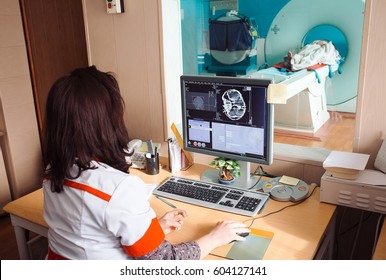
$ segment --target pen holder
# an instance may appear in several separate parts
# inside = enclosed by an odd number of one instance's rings
[[[145,170],[147,174],[151,175],[155,175],[159,173],[159,155],[157,152],[156,154],[146,153],[145,156]]]

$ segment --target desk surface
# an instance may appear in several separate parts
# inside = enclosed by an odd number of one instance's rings
[[[316,189],[312,196],[304,202],[296,206],[285,209],[278,213],[266,217],[260,218],[254,221],[251,227],[273,232],[274,236],[264,256],[264,259],[312,259],[315,255],[330,220],[336,207],[332,205],[319,202],[319,189]],[[188,216],[184,221],[184,225],[182,229],[167,235],[167,239],[173,243],[185,241],[193,240],[210,231],[218,221],[229,219],[242,221],[249,225],[251,221],[250,217],[243,216],[205,208],[169,199],[167,199],[179,208],[184,209],[188,212]],[[4,210],[9,213],[44,227],[48,227],[43,218],[43,195],[42,188],[36,191],[7,204]],[[158,175],[147,175],[143,171],[132,169],[131,174],[137,175],[143,179],[146,183],[158,184],[171,174],[162,168]],[[208,167],[203,165],[195,164],[186,171],[182,171],[174,175],[195,179],[198,179],[200,174]],[[267,204],[262,214],[255,216],[260,217],[292,204],[291,202],[278,202],[271,199]],[[154,196],[150,198],[150,202],[156,213],[161,216],[172,208],[163,202],[157,199]],[[209,255],[206,259],[216,259],[217,257]]]

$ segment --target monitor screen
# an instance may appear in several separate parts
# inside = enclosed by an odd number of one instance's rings
[[[184,150],[238,160],[268,165],[272,163],[273,129],[273,105],[267,102],[268,87],[271,81],[267,80],[237,77],[201,76],[194,76],[182,75],[181,80],[182,120]]]

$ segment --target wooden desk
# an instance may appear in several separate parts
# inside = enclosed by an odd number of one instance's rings
[[[278,213],[254,221],[252,227],[274,232],[274,236],[265,254],[263,259],[313,259],[323,239],[327,227],[336,207],[332,205],[319,202],[319,189],[316,189],[313,195],[302,204],[288,208]],[[11,214],[11,219],[14,226],[17,239],[21,259],[28,258],[25,230],[30,230],[47,237],[47,226],[43,218],[43,193],[40,189],[32,193],[7,204],[4,210]],[[169,199],[174,205],[187,211],[189,216],[184,221],[184,225],[182,229],[167,235],[167,239],[173,243],[192,240],[210,231],[218,221],[229,219],[243,221],[250,225],[250,218],[248,217],[200,207]],[[158,184],[171,174],[167,171],[162,169],[158,175],[147,175],[142,171],[133,169],[131,173],[139,176],[147,183]],[[207,166],[196,164],[187,170],[174,175],[197,179]],[[267,204],[262,214],[257,217],[276,211],[293,203],[270,200]],[[173,208],[152,196],[150,202],[156,213],[160,216]],[[217,257],[209,255],[206,259],[216,259]]]
[[[379,237],[379,238],[377,242],[376,249],[374,253],[373,258],[375,260],[386,260],[386,224],[384,220],[383,226]]]

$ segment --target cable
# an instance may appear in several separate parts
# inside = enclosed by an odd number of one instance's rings
[[[259,164],[253,173],[252,173],[250,177],[252,178],[253,177],[257,175],[259,175],[260,176],[256,182],[250,187],[247,189],[249,190],[253,189],[259,182],[262,177],[263,175],[264,177],[264,174],[258,173],[257,172],[258,169],[262,170],[261,164],[260,166]]]
[[[342,207],[344,208],[340,208],[338,209],[343,209],[343,212],[341,218],[339,222],[339,224],[336,230],[336,234],[334,234],[334,242],[336,250],[337,258],[339,254],[339,244],[338,239],[341,234],[340,229],[341,231],[343,218],[346,214],[346,207]]]
[[[253,189],[260,181],[263,176],[266,177],[274,178],[278,176],[276,176],[266,173],[261,165],[258,165],[254,172],[251,175],[251,177],[256,176],[260,176],[256,182],[250,187],[247,189],[249,190]],[[257,171],[260,170],[260,171],[258,174]]]
[[[294,204],[288,205],[280,209],[266,214],[262,216],[257,217],[248,219],[243,222],[246,222],[251,221],[250,225],[247,227],[249,228],[252,226],[255,220],[267,217],[274,214],[278,213],[288,208],[298,205],[302,203],[312,196],[312,195],[317,187],[314,187],[310,194],[302,200],[292,203]]]
[[[363,220],[364,211],[362,209],[361,213],[358,226],[358,229],[357,229],[353,244],[350,256],[350,260],[354,259],[353,258],[355,249],[356,249],[359,236]]]
[[[343,226],[343,222],[347,222],[348,218],[344,218],[347,216],[347,212],[350,208],[342,206],[339,206],[338,210],[342,210],[339,220],[336,221],[340,222],[337,225],[334,237],[335,258],[337,259],[341,259],[340,253],[340,247],[341,239],[345,240],[345,235],[366,222],[374,213],[372,212],[364,211],[363,216],[363,218],[362,218],[351,225],[347,228],[343,230],[342,231]],[[379,217],[378,224],[379,228],[382,218],[383,217]],[[373,248],[375,250],[376,243],[376,239],[374,239]],[[343,259],[347,259],[347,257],[343,255]],[[375,238],[377,235],[377,230],[375,233]],[[367,214],[366,216],[364,215]]]
[[[348,228],[344,231],[340,233],[341,236],[344,235],[352,230],[358,226],[359,222],[356,222],[356,223],[352,225],[352,226]],[[363,219],[363,222],[365,222],[370,218],[373,213],[372,212],[368,212],[367,216]]]
[[[375,236],[373,246],[372,252],[372,256],[373,256],[375,251],[379,235],[380,228],[381,224],[382,219],[383,221],[384,215],[382,214],[380,214],[378,220],[375,231]]]
[[[278,177],[277,175],[273,175],[265,172],[262,166],[260,164],[255,171],[256,172],[257,169],[260,169],[260,173],[256,174],[256,173],[253,174],[255,175],[259,175],[272,178]]]
[[[246,189],[250,190],[256,187],[256,186],[260,181],[263,175],[260,175],[258,179],[251,187],[250,187]],[[253,176],[255,176],[254,174]]]

